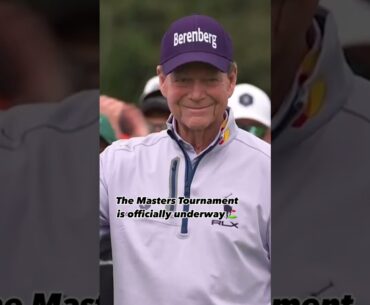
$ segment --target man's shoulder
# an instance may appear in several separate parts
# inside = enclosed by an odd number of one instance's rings
[[[239,145],[241,150],[246,150],[250,153],[257,154],[255,155],[260,155],[261,157],[270,159],[271,157],[271,145],[250,133],[239,128],[238,127],[238,131],[235,140],[234,138],[235,143]]]
[[[143,137],[134,137],[129,139],[119,140],[112,143],[108,148],[111,151],[119,151],[136,152],[140,150],[148,150],[151,148],[155,148],[160,145],[165,141],[170,139],[166,131],[160,131],[162,132],[153,133]]]
[[[98,121],[98,110],[99,112],[98,102],[99,92],[95,90],[85,91],[73,95],[60,102],[45,103],[37,104],[22,105],[14,107],[6,111],[1,114],[1,127],[10,138],[22,138],[26,133],[35,132],[45,129],[60,133],[70,133],[91,126]]]
[[[346,104],[344,106],[342,110],[370,124],[370,82],[362,77],[356,76],[355,75],[354,79],[352,92],[351,93]]]
[[[162,155],[163,151],[167,151],[167,146],[169,137],[165,131],[154,133],[144,137],[136,137],[128,139],[120,140],[114,142],[105,149],[100,155],[101,164],[102,168],[110,168],[118,166],[121,164],[125,164],[125,166],[132,167],[139,163],[156,160],[157,157]]]
[[[74,146],[76,150],[80,147],[82,149],[86,147],[92,147],[96,141],[99,130],[99,108],[98,104],[99,92],[95,90],[79,92],[78,93],[60,102],[42,103],[37,104],[19,105],[0,113],[0,149],[11,150],[20,148],[24,149],[32,147],[41,149],[45,143],[59,147],[63,147]]]

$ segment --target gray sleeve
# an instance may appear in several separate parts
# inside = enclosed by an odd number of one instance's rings
[[[106,179],[106,174],[107,174],[105,166],[105,161],[107,153],[109,149],[106,149],[105,151],[101,153],[100,158],[100,177],[99,182],[100,204],[100,235],[101,239],[104,236],[109,235],[109,204],[108,189],[108,185]]]

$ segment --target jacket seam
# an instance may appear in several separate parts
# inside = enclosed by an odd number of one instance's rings
[[[9,145],[0,144],[0,148],[13,151],[14,150],[16,150],[24,143],[25,139],[28,135],[43,129],[47,129],[51,130],[60,134],[68,134],[81,131],[97,123],[98,121],[98,117],[95,117],[93,120],[79,126],[69,129],[64,129],[54,125],[46,124],[39,125],[24,131],[19,138],[18,143],[19,144],[14,147],[10,147]],[[1,134],[10,141],[14,141],[18,138],[13,138],[7,134],[5,128],[1,128]]]
[[[267,158],[271,159],[271,156],[266,153],[260,149],[256,147],[252,146],[237,138],[234,139],[234,140],[239,142],[261,153],[267,157]]]
[[[340,110],[342,111],[343,111],[343,112],[356,117],[362,121],[364,121],[369,124],[370,124],[370,118],[351,109],[344,107]]]
[[[130,148],[126,146],[122,147],[120,147],[116,150],[120,150],[122,149],[128,151],[126,150],[131,151],[132,151],[138,146],[150,147],[155,145],[159,143],[158,142],[164,139],[166,139],[166,136],[164,136],[156,140],[156,142],[152,143],[138,143],[131,146],[131,149],[128,149]]]

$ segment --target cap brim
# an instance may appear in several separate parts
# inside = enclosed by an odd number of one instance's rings
[[[141,109],[144,114],[153,111],[167,112],[169,113],[170,111],[168,107],[166,99],[162,97],[151,97],[146,99],[142,102]]]
[[[182,65],[193,62],[200,62],[209,64],[215,67],[221,71],[227,73],[229,69],[231,61],[228,59],[215,54],[210,53],[198,52],[186,52],[188,53],[183,53],[176,56],[176,57],[172,58],[164,63],[162,65],[163,70],[166,75],[170,73],[177,68]]]

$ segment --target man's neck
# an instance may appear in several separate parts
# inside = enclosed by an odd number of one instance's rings
[[[176,121],[176,130],[182,139],[188,143],[191,144],[197,154],[201,153],[204,150],[214,141],[216,137],[219,133],[222,122],[218,122],[212,125],[205,129],[201,130],[191,130],[182,125],[181,125]]]

